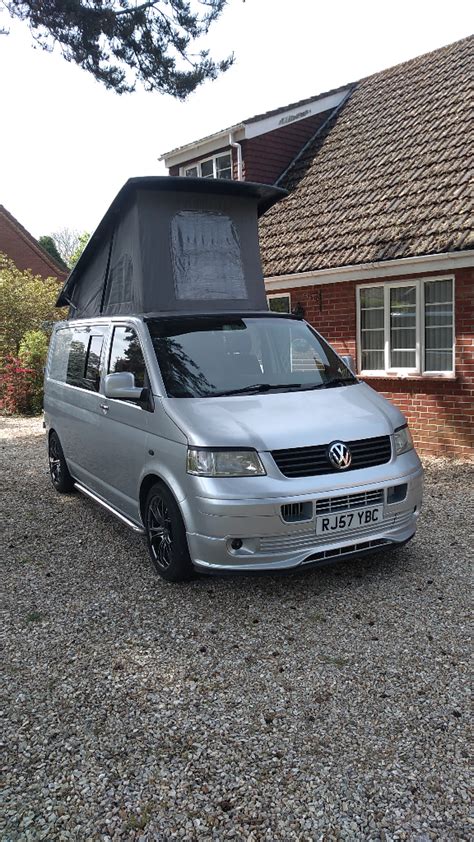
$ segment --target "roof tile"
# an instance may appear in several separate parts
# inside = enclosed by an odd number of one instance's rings
[[[261,245],[265,276],[269,276],[470,248],[473,243],[474,196],[471,188],[474,171],[474,112],[466,106],[473,91],[474,40],[474,36],[359,81],[343,108],[292,164],[280,185],[290,190],[290,196],[271,209],[261,220]]]

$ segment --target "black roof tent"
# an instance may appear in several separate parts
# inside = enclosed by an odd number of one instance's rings
[[[57,300],[57,306],[70,305],[70,318],[106,315],[202,313],[265,310],[267,306],[258,243],[258,217],[287,194],[284,190],[267,185],[225,180],[163,176],[129,179],[119,192],[91,238],[77,264],[70,274]]]

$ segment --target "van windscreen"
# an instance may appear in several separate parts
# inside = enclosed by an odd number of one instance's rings
[[[326,388],[350,385],[358,381],[326,342],[304,322],[294,319],[271,317],[201,316],[151,319],[147,323],[168,396],[173,398],[216,397],[229,395]]]
[[[356,379],[327,343],[304,322],[294,319],[271,317],[241,317],[230,316],[177,317],[150,319],[147,323],[168,397],[212,397],[251,393],[314,389],[355,384]]]

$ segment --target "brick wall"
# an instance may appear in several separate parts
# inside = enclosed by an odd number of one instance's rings
[[[273,184],[288,166],[307,141],[314,135],[317,130],[325,121],[331,112],[327,111],[281,127],[249,139],[241,140],[243,167],[243,180],[269,184]],[[207,155],[191,158],[183,164],[169,167],[169,176],[178,176],[182,167],[190,167],[198,161],[230,151],[228,145],[219,149],[213,150],[212,155]],[[237,181],[237,150],[232,147],[233,169],[233,177]]]
[[[367,383],[399,407],[407,418],[419,452],[426,455],[469,457],[474,456],[474,267],[455,271],[455,326],[456,334],[455,379],[424,377],[402,378],[364,378]],[[291,294],[292,308],[299,302],[304,306],[306,319],[342,354],[351,354],[356,360],[356,282],[343,282],[325,285],[285,290]],[[404,275],[389,281],[414,279],[422,276]],[[442,273],[430,273],[435,277]]]
[[[19,225],[17,226],[14,219],[2,209],[0,213],[0,250],[10,258],[20,270],[31,269],[34,275],[39,275],[44,278],[55,277],[62,281],[67,277],[67,273],[59,269],[54,262],[41,248],[35,239]]]
[[[327,111],[281,127],[257,136],[242,141],[242,150],[244,166],[244,179],[250,181],[271,184],[281,175],[304,145],[316,132],[325,121],[331,112]]]

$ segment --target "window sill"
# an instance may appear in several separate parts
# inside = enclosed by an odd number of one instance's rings
[[[382,380],[402,382],[413,381],[417,382],[422,381],[431,381],[442,382],[447,381],[452,382],[458,380],[458,376],[455,374],[399,374],[382,372],[379,374],[373,373],[367,374],[363,373],[356,375],[364,380]]]

